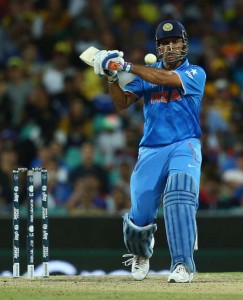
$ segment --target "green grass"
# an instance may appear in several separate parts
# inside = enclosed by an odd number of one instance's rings
[[[204,274],[196,274],[192,283],[188,284],[171,284],[167,283],[167,276],[161,275],[149,275],[147,279],[139,282],[132,280],[130,276],[51,276],[47,279],[37,278],[31,280],[23,277],[16,279],[9,277],[0,277],[0,297],[4,300],[40,300],[38,299],[52,300],[56,299],[61,300],[83,300],[105,300],[143,300],[147,299],[152,300],[176,299],[181,300],[203,299],[222,300],[243,299],[243,273],[206,273]]]

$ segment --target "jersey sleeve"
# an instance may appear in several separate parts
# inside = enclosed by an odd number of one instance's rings
[[[131,92],[137,96],[137,100],[143,97],[144,88],[143,81],[137,75],[134,79],[123,87],[123,91],[127,92]]]
[[[184,95],[188,95],[190,94],[192,95],[199,94],[203,93],[205,85],[206,78],[206,74],[204,70],[201,67],[193,65],[189,65],[188,67],[181,70],[177,70],[173,71],[180,77],[182,85]]]

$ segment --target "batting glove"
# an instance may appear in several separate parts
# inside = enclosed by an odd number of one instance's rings
[[[94,62],[94,70],[95,74],[97,74],[101,76],[105,75],[104,74],[104,72],[102,66],[102,62],[108,54],[108,51],[104,50],[100,50],[102,51],[98,51],[95,55],[93,60]]]
[[[103,60],[102,65],[103,69],[113,70],[120,71],[131,72],[132,66],[133,66],[131,63],[127,62],[124,61],[123,56],[124,55],[122,51],[114,50],[112,51],[108,51],[108,53],[107,57]]]
[[[108,80],[111,84],[112,83],[118,82],[119,78],[118,77],[118,73],[117,71],[109,70],[104,69],[103,71],[108,78]]]
[[[123,71],[130,73],[132,69],[133,65],[132,63],[126,62],[125,62],[124,59],[121,60],[117,62],[112,62],[114,61],[109,62],[108,66],[108,70],[112,70]]]
[[[96,54],[94,58],[94,71],[95,73],[100,75],[100,76],[104,75],[104,70],[115,71],[120,71],[131,72],[132,66],[132,64],[124,61],[123,57],[123,53],[122,51],[114,50],[110,51],[102,50],[97,53]]]
[[[100,76],[104,75],[104,69],[108,70],[113,70],[112,67],[109,68],[112,64],[121,63],[125,60],[122,59],[123,53],[123,52],[116,50],[110,51],[102,50],[98,52],[97,52],[94,57],[94,70],[95,74],[99,74]]]

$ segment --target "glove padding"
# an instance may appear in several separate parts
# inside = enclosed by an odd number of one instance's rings
[[[118,82],[119,78],[118,77],[118,72],[116,71],[103,69],[103,71],[108,78],[108,81],[111,83]]]
[[[102,51],[97,52],[94,57],[94,70],[95,74],[102,75],[104,75],[104,69],[109,70],[114,70],[110,67],[112,63],[123,64],[124,62],[123,56],[123,52],[116,50],[108,51],[104,50],[100,50]]]
[[[114,70],[118,71],[122,71],[131,72],[132,66],[132,64],[124,61],[123,56],[124,55],[122,51],[114,50],[111,51],[101,50],[94,56],[94,70],[95,74],[99,74],[101,76],[105,74],[104,70],[114,71]]]

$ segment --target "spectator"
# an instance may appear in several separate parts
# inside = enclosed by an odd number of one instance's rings
[[[3,72],[1,73],[0,74],[0,132],[6,128],[10,127],[11,125],[9,127],[9,120],[11,119],[12,107],[9,96],[7,93],[7,86],[5,77]]]
[[[108,168],[112,168],[113,165],[115,160],[116,152],[121,149],[125,148],[125,136],[124,132],[121,127],[121,121],[119,117],[114,114],[110,114],[112,115],[108,115],[103,118],[100,125],[99,132],[97,135],[97,139],[96,144],[103,157],[103,161],[104,165]]]
[[[80,165],[73,169],[70,174],[70,178],[69,179],[72,185],[75,185],[76,180],[80,177],[87,176],[85,175],[91,174],[95,174],[100,181],[101,185],[101,192],[106,193],[109,191],[109,182],[108,175],[106,170],[101,164],[96,161],[94,144],[90,142],[85,142],[81,145],[80,150],[80,155],[81,161]]]
[[[105,199],[102,195],[101,190],[101,182],[99,178],[93,173],[86,173],[86,175],[79,177],[77,177],[74,183],[74,187],[73,192],[70,197],[66,204],[67,208],[71,214],[98,214],[106,212],[107,205]]]
[[[216,209],[219,207],[220,203],[220,196],[221,182],[220,177],[215,174],[205,174],[202,181],[199,196],[200,201],[199,202],[200,209]]]
[[[64,134],[66,138],[67,144],[66,142],[66,147],[80,147],[83,142],[87,140],[93,136],[92,112],[92,104],[88,103],[85,98],[77,95],[70,99],[69,109],[69,113],[61,118],[58,126],[58,130]]]
[[[65,208],[66,203],[71,195],[71,188],[68,183],[65,177],[65,174],[58,164],[58,160],[53,157],[44,165],[48,171],[48,205],[50,212],[56,211],[61,208]],[[41,208],[41,191],[40,178],[40,174],[36,173],[34,181],[35,185],[35,199],[37,207]],[[39,178],[39,184],[37,183]]]
[[[106,198],[107,208],[108,213],[113,214],[123,215],[124,213],[130,209],[130,198],[126,191],[124,190],[122,186],[117,185],[112,188],[110,195]]]
[[[70,43],[67,41],[58,41],[54,46],[53,53],[50,65],[49,65],[43,73],[43,83],[45,87],[50,94],[51,95],[55,95],[64,91],[65,83],[65,76],[71,75],[75,72],[74,71],[71,65],[70,60],[71,51],[72,51]]]
[[[229,188],[231,192],[231,202],[232,206],[243,207],[243,151],[239,151],[241,152],[237,153],[235,161],[236,161],[236,165],[235,168],[230,169],[226,170],[223,174],[223,179],[226,184]]]
[[[29,138],[35,139],[37,143],[42,141],[47,142],[53,139],[57,126],[59,119],[58,115],[52,106],[50,102],[48,93],[44,86],[40,84],[34,86],[32,91],[29,96],[24,107],[22,114],[22,127],[21,134],[29,134]]]
[[[18,57],[10,57],[7,62],[7,88],[6,93],[10,99],[10,101],[12,108],[12,113],[13,113],[11,122],[16,126],[20,124],[22,113],[27,99],[30,95],[32,91],[33,87],[30,79],[26,76],[26,72],[24,64],[22,59]]]

